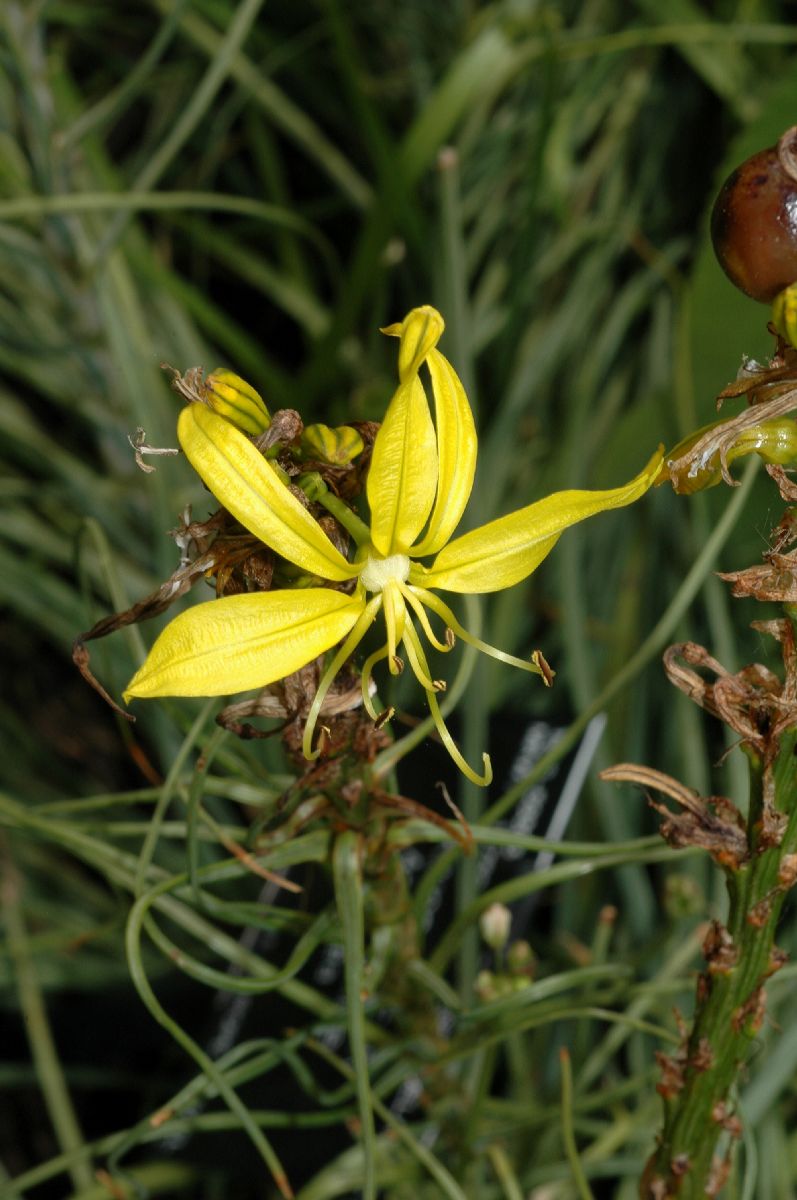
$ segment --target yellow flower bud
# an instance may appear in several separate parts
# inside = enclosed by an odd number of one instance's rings
[[[792,284],[776,295],[772,304],[772,322],[780,336],[792,347],[797,347],[797,285]]]
[[[382,328],[381,332],[389,336],[396,336],[401,339],[399,351],[399,376],[401,383],[405,382],[418,372],[421,365],[436,346],[444,330],[444,320],[438,311],[429,306],[422,306],[412,310],[403,321]]]
[[[253,436],[263,433],[270,426],[270,417],[266,405],[256,390],[239,376],[225,368],[217,368],[207,378],[204,385],[205,399],[209,406],[221,416],[230,421],[246,434]]]
[[[776,417],[739,431],[732,442],[722,436],[729,422],[719,421],[703,427],[687,437],[665,456],[664,463],[654,483],[654,487],[670,480],[675,491],[680,494],[691,494],[714,486],[722,480],[722,448],[727,468],[738,459],[756,452],[765,463],[787,466],[797,463],[797,421],[790,417]]]
[[[336,466],[346,466],[365,449],[363,439],[355,429],[349,426],[331,428],[323,424],[314,424],[305,427],[301,440],[301,457]]]

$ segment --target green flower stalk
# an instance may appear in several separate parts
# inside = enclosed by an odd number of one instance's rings
[[[327,690],[381,613],[384,623],[384,642],[362,665],[362,699],[368,713],[377,720],[369,686],[373,667],[385,658],[393,675],[403,669],[403,654],[424,692],[439,735],[459,768],[476,784],[488,785],[493,773],[486,753],[481,775],[464,760],[444,722],[436,697],[446,683],[433,677],[419,632],[439,651],[448,652],[458,637],[497,659],[545,678],[546,664],[537,652],[528,662],[487,644],[466,631],[437,592],[488,593],[512,586],[533,573],[567,527],[605,510],[629,504],[645,493],[661,470],[660,450],[631,482],[608,491],[562,491],[453,539],[468,501],[476,468],[477,437],[470,405],[457,373],[436,347],[445,325],[438,311],[425,305],[382,332],[398,339],[398,385],[374,443],[366,490],[370,516],[368,525],[349,509],[338,517],[356,542],[351,558],[345,557],[242,429],[236,413],[220,415],[217,404],[190,403],[180,414],[177,433],[186,457],[221,504],[249,531],[293,565],[317,579],[321,585],[223,597],[181,613],[166,627],[125,692],[125,699],[174,695],[211,697],[261,687],[287,676],[336,645],[309,711],[303,741],[304,756],[315,758],[314,730]],[[420,370],[427,371],[434,403],[434,422]],[[429,612],[444,621],[443,638],[433,632]]]

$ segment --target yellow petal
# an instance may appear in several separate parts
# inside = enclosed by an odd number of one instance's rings
[[[451,542],[441,552],[428,570],[415,563],[411,569],[408,582],[424,587],[467,593],[487,593],[511,586],[529,575],[547,555],[566,528],[602,511],[627,505],[646,493],[661,468],[662,454],[661,448],[636,478],[620,488],[602,491],[572,490],[556,493],[525,508],[489,523]]]
[[[232,424],[201,405],[194,404],[182,409],[178,422],[179,440],[191,464],[219,501],[242,525],[285,558],[311,573],[333,581],[351,579],[357,573],[333,545],[298,499],[293,495],[253,444]]]
[[[417,374],[423,361],[439,341],[445,327],[441,314],[431,306],[422,306],[412,310],[402,322],[385,327],[380,331],[390,336],[398,336],[401,340],[399,349],[398,368],[400,382],[404,383]]]
[[[477,437],[470,405],[462,383],[448,360],[437,349],[431,349],[426,360],[431,377],[435,406],[439,468],[437,492],[429,526],[423,539],[412,551],[413,555],[422,556],[435,553],[446,544],[458,525],[470,496],[477,460]]]
[[[419,379],[416,374],[406,383],[400,384],[391,401],[373,447],[372,460],[367,481],[367,497],[371,512],[371,538],[374,546],[380,555],[404,554],[425,525],[433,503],[437,481],[437,450],[435,434],[427,400]]]
[[[365,606],[361,593],[353,597],[325,588],[233,595],[198,605],[176,616],[158,637],[146,661],[134,676],[123,696],[126,702],[132,697],[224,695],[260,687],[291,674],[346,636]]]

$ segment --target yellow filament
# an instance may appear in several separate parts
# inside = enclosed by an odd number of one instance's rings
[[[382,594],[377,594],[369,601],[349,634],[323,674],[319,686],[308,714],[303,737],[303,755],[309,760],[318,758],[319,750],[313,750],[312,746],[315,727],[324,699],[339,670],[352,654],[374,620],[382,603]]]
[[[373,669],[376,663],[387,657],[389,650],[386,644],[366,659],[362,669],[361,676],[363,704],[370,717],[375,721],[380,715],[373,703],[370,693],[370,686]]]
[[[384,614],[387,633],[387,643],[391,674],[400,673],[395,661],[397,657],[397,647],[402,641],[406,616],[406,609],[403,599],[395,583],[391,580],[385,586],[381,594],[384,606]]]
[[[428,640],[438,651],[446,653],[453,648],[453,642],[441,642],[434,633],[423,605],[414,593],[414,589],[403,584],[397,583],[401,594],[414,611]]]
[[[411,584],[408,589],[416,596],[420,603],[429,608],[444,620],[457,636],[475,648],[498,660],[535,674],[542,674],[540,667],[532,661],[522,659],[498,649],[469,633],[456,619],[450,608],[437,596],[429,590]]]
[[[489,786],[493,776],[490,758],[487,753],[482,753],[484,773],[481,777],[468,764],[459,750],[443,719],[436,697],[436,689],[425,687],[429,708],[437,731],[448,752],[462,772],[477,786]],[[417,633],[408,618],[405,633],[405,644],[413,669],[420,681],[421,677],[418,671],[418,666],[429,678],[430,672]],[[413,657],[417,655],[417,667]]]
[[[441,690],[432,679],[430,671],[424,655],[420,641],[411,620],[407,618],[404,631],[404,644],[412,671],[419,682],[426,692],[434,692]]]

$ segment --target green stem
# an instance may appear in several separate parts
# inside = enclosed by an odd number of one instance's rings
[[[377,1150],[364,1015],[364,999],[367,993],[365,973],[363,885],[360,860],[362,851],[359,836],[350,830],[337,837],[333,852],[333,867],[337,905],[343,933],[346,995],[350,1052],[355,1079],[361,1130],[361,1141],[363,1156],[363,1200],[375,1200],[377,1192],[376,1164]]]
[[[664,1097],[665,1121],[659,1144],[647,1166],[639,1193],[645,1200],[677,1198],[681,1200],[697,1200],[711,1194],[723,1165],[713,1158],[722,1130],[736,1132],[728,1096],[766,1015],[762,985],[782,963],[773,941],[783,902],[794,879],[791,858],[797,851],[797,806],[794,802],[797,785],[797,729],[782,734],[772,769],[775,810],[786,817],[785,831],[776,846],[774,837],[762,838],[762,815],[764,811],[763,775],[757,762],[751,765],[751,797],[748,830],[751,857],[740,866],[728,868],[729,913],[726,930],[715,923],[708,937],[714,945],[705,948],[709,965],[698,981],[696,1017],[687,1042],[677,1056],[664,1062],[664,1076],[660,1088]]]
[[[368,545],[371,540],[370,529],[349,506],[328,488],[319,473],[310,473],[299,477],[297,482],[310,500],[315,501],[323,506],[353,538],[358,546]]]
[[[43,1097],[61,1152],[71,1155],[69,1168],[73,1187],[77,1193],[90,1188],[94,1179],[90,1151],[84,1140],[52,1033],[41,984],[31,950],[21,899],[22,880],[9,860],[4,863],[4,880],[0,901],[6,928],[8,952],[13,966],[21,1010],[24,1016],[26,1031]]]

